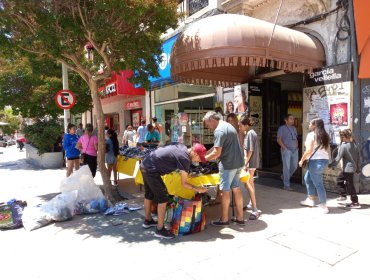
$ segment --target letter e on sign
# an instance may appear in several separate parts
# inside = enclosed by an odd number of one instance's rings
[[[65,110],[67,109],[71,109],[75,104],[76,103],[76,99],[75,95],[72,91],[68,90],[62,90],[58,91],[55,97],[55,102],[58,107]]]

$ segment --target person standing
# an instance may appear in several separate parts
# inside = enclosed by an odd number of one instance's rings
[[[124,145],[129,145],[129,144],[134,142],[135,131],[134,131],[132,126],[130,125],[128,125],[127,128],[124,133],[122,143]]]
[[[340,203],[344,202],[346,208],[352,209],[357,208],[362,208],[358,201],[358,196],[357,196],[353,181],[354,173],[359,170],[359,155],[358,148],[356,144],[352,138],[352,133],[350,129],[346,129],[339,132],[341,142],[339,147],[337,156],[333,162],[329,166],[333,168],[338,164],[340,160],[343,160],[343,170],[339,174],[337,178],[337,187],[341,196],[336,200]],[[351,199],[351,203],[345,203],[347,198],[347,194],[349,194]]]
[[[284,185],[284,189],[290,191],[294,190],[290,185],[290,180],[292,176],[296,170],[298,166],[298,136],[297,131],[294,125],[294,118],[290,113],[284,117],[285,125],[280,126],[278,130],[277,137],[277,142],[281,148],[281,155],[283,166],[283,173],[282,177]]]
[[[169,239],[176,236],[164,227],[164,221],[167,203],[169,198],[169,194],[161,176],[172,172],[176,170],[180,172],[182,186],[200,193],[206,192],[207,188],[202,187],[198,188],[193,186],[187,182],[188,175],[191,163],[200,161],[205,162],[205,157],[206,150],[204,146],[200,144],[195,144],[193,148],[188,150],[185,145],[180,144],[161,147],[153,151],[146,157],[145,157],[140,166],[144,182],[145,196],[144,203],[145,215],[145,219],[142,227],[146,229],[152,227],[156,227],[155,236],[157,237]],[[158,203],[158,221],[153,220],[151,214],[151,210],[153,202]]]
[[[72,174],[74,169],[79,171],[80,163],[80,152],[76,147],[77,144],[79,139],[77,135],[75,134],[76,130],[76,126],[74,124],[70,123],[69,123],[67,127],[67,129],[68,133],[65,133],[63,139],[63,148],[65,151],[65,153],[67,161],[67,170],[66,177],[68,177]]]
[[[236,218],[232,220],[238,224],[243,225],[245,224],[243,214],[243,199],[241,190],[239,186],[240,172],[244,164],[243,158],[243,154],[236,129],[230,124],[222,120],[222,116],[214,111],[208,111],[204,117],[203,120],[207,128],[214,130],[214,145],[212,149],[205,158],[207,161],[219,159],[220,186],[221,196],[221,216],[219,220],[211,222],[211,225],[218,226],[229,226],[229,221],[230,191],[232,190],[235,198],[236,210]]]
[[[326,204],[326,198],[327,200],[326,191],[323,182],[323,173],[328,164],[330,156],[330,139],[328,133],[325,131],[323,119],[317,118],[310,121],[309,126],[309,132],[306,137],[305,146],[306,150],[299,161],[299,166],[302,167],[304,160],[309,160],[308,165],[308,169],[304,177],[308,196],[305,200],[300,202],[301,205],[311,207],[315,206],[315,188],[319,199],[319,208],[324,215],[330,212]]]
[[[158,134],[161,134],[163,129],[161,124],[157,122],[157,117],[154,116],[152,119],[152,124],[155,130],[156,130],[160,133]]]
[[[241,118],[239,122],[241,132],[246,132],[244,140],[244,157],[245,161],[244,170],[250,174],[249,180],[245,185],[248,191],[250,197],[252,208],[252,212],[250,216],[249,215],[249,220],[255,220],[259,218],[261,211],[257,208],[257,204],[255,192],[254,177],[256,169],[259,167],[259,149],[258,138],[256,132],[250,127],[254,124],[253,120],[244,114]]]
[[[107,166],[109,177],[110,178],[111,178],[111,174],[113,170],[114,186],[118,186],[117,176],[117,157],[119,153],[119,144],[117,134],[113,129],[109,129],[107,130],[106,139],[106,147],[105,161]]]
[[[148,124],[147,127],[147,132],[145,136],[145,144],[147,145],[149,144],[153,146],[157,146],[159,144],[160,140],[160,133],[156,130],[152,124]]]
[[[76,131],[76,135],[79,137],[81,137],[84,133],[83,127],[82,123],[80,123]]]
[[[137,132],[137,147],[141,147],[145,141],[145,137],[147,132],[146,122],[145,120],[141,120],[141,126],[138,127]]]
[[[94,129],[92,124],[86,124],[85,130],[85,134],[81,137],[80,137],[76,146],[80,149],[81,153],[84,153],[84,164],[87,164],[89,167],[93,177],[95,177],[97,169],[97,156],[98,144],[98,140],[97,136],[93,134]]]

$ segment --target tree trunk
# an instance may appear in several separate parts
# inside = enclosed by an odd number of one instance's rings
[[[104,118],[104,114],[98,92],[97,81],[89,79],[89,86],[92,98],[94,108],[95,108],[97,122],[98,136],[98,164],[100,172],[102,177],[103,185],[103,191],[106,198],[109,201],[113,204],[119,199],[111,183],[109,176],[108,171],[105,165],[105,133]]]

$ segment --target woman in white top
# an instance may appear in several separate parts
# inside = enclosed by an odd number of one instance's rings
[[[329,210],[326,205],[326,191],[323,182],[323,172],[328,165],[329,161],[330,147],[330,138],[324,127],[323,119],[317,118],[312,120],[309,125],[310,132],[307,135],[305,145],[306,150],[302,156],[301,161],[300,159],[299,164],[302,168],[303,161],[309,158],[308,169],[304,177],[308,196],[305,200],[300,202],[301,205],[311,207],[315,206],[315,188],[319,199],[319,209],[325,214],[329,213]]]

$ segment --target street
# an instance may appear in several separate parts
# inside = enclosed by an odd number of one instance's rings
[[[30,232],[20,229],[0,232],[1,264],[2,280],[13,276],[17,279],[107,279],[111,278],[126,279],[247,279],[251,278],[266,279],[270,278],[285,279],[342,279],[366,277],[369,271],[367,264],[370,257],[370,209],[370,195],[358,195],[362,209],[343,210],[337,207],[335,194],[329,194],[328,206],[331,212],[326,215],[318,213],[317,208],[306,208],[299,205],[299,201],[305,198],[304,190],[293,192],[287,192],[275,187],[256,184],[256,194],[259,207],[262,211],[261,219],[254,221],[247,221],[245,227],[233,225],[226,228],[214,227],[208,224],[213,219],[218,219],[220,211],[219,205],[206,207],[207,227],[203,232],[170,240],[162,240],[155,238],[153,229],[142,230],[143,211],[134,212],[120,216],[86,215],[73,217],[71,221],[55,223]],[[59,192],[60,181],[65,177],[65,169],[45,170],[35,169],[25,161],[26,152],[19,152],[15,146],[0,149],[0,201],[5,202],[12,198],[26,200],[29,205],[45,202]],[[142,201],[142,194],[137,187],[136,201]],[[98,172],[95,180],[98,185],[101,179]]]

